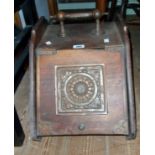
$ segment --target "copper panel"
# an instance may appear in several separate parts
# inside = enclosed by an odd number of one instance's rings
[[[104,88],[103,77],[104,76],[103,71],[104,65],[93,65],[95,64],[87,65],[83,64],[85,65],[80,64],[82,65],[76,65],[72,66],[68,65],[59,66],[55,66],[55,75],[56,83],[55,81],[56,87],[55,86],[56,94],[56,110],[57,114],[62,114],[64,115],[72,113],[72,115],[79,115],[79,114],[83,115],[92,114],[98,114],[96,113],[106,114],[107,110],[105,102],[104,92],[105,92]]]
[[[37,136],[54,135],[64,135],[97,134],[121,134],[128,135],[128,125],[127,106],[125,85],[125,77],[124,72],[123,63],[120,52],[107,52],[103,50],[63,50],[57,51],[56,55],[45,55],[37,56],[37,125]],[[97,93],[100,95],[99,107],[95,104]],[[93,92],[91,93],[87,90],[93,88]],[[62,105],[62,102],[66,104],[64,108]],[[62,79],[65,75],[67,76],[65,80]],[[62,101],[62,97],[64,100],[64,95],[66,102]],[[82,96],[80,99],[78,95],[81,95],[82,92]],[[98,78],[93,77],[98,74]],[[88,98],[84,98],[87,93]],[[95,75],[94,69],[97,73]],[[62,94],[63,91],[67,93]],[[78,97],[73,98],[74,95]],[[81,105],[77,104],[84,103]],[[69,104],[69,108],[67,107]]]

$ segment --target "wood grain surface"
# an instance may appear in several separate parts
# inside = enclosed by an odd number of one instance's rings
[[[29,133],[28,112],[28,108],[29,76],[29,71],[27,72],[26,73],[15,95],[15,105],[22,125],[26,136],[25,139],[24,143],[22,147],[15,147],[14,152],[15,150],[15,155],[139,155],[140,153],[139,142],[140,144],[139,129],[139,71],[140,73],[139,62],[140,53],[139,50],[139,28],[135,26],[131,28],[131,36],[133,44],[133,49],[134,71],[134,78],[135,88],[136,102],[137,124],[137,136],[135,140],[126,140],[126,138],[122,136],[59,136],[47,137],[43,138],[40,142],[31,141],[29,137]]]

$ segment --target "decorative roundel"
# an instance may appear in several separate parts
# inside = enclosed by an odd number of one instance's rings
[[[91,103],[96,96],[97,92],[97,86],[95,81],[93,77],[88,74],[84,73],[77,73],[72,75],[66,80],[65,85],[65,92],[66,96],[71,103],[74,104],[79,105],[77,106],[83,105],[87,105]]]

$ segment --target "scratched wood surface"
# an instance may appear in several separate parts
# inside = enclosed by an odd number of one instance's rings
[[[29,132],[28,115],[27,111],[28,111],[28,95],[29,87],[28,89],[29,83],[29,71],[27,71],[15,95],[15,105],[23,127],[24,129],[25,135],[26,135],[24,143],[22,147],[15,147],[14,151],[16,155],[139,155],[140,153],[139,142],[140,144],[139,129],[139,103],[140,105],[139,96],[139,71],[140,73],[139,62],[140,55],[139,46],[139,27],[137,26],[133,26],[131,27],[130,28],[131,32],[131,36],[133,44],[133,51],[134,73],[134,80],[135,86],[136,102],[137,124],[137,130],[138,130],[136,139],[134,140],[126,140],[126,138],[122,136],[61,136],[49,137],[43,138],[41,142],[35,142],[30,140],[29,137]]]

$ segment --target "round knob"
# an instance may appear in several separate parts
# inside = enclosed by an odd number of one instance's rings
[[[96,9],[96,10],[93,11],[93,16],[96,18],[94,19],[98,19],[102,16],[101,15],[100,11]]]
[[[60,21],[64,21],[65,15],[65,13],[63,12],[59,12],[57,16]]]
[[[78,130],[84,130],[85,128],[85,124],[81,123],[78,128],[80,129]]]

